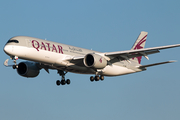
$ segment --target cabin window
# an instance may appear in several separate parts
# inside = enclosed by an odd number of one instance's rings
[[[19,43],[19,41],[17,40],[10,40],[6,43],[13,43],[11,42],[15,43]]]

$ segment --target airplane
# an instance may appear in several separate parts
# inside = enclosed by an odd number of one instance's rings
[[[160,52],[160,50],[177,47],[179,48],[180,44],[170,45],[157,47],[145,48],[144,49],[148,33],[148,32],[142,31],[139,35],[133,46],[130,50],[111,52],[103,52],[105,53],[95,51],[73,46],[41,39],[25,36],[18,36],[10,38],[4,47],[4,51],[13,61],[15,65],[8,65],[9,59],[5,60],[4,65],[7,67],[11,66],[14,69],[16,69],[18,74],[24,77],[31,78],[35,77],[39,75],[41,69],[44,69],[48,74],[50,69],[57,70],[59,75],[61,76],[61,80],[57,80],[56,82],[57,86],[66,84],[69,85],[71,81],[69,79],[65,80],[65,75],[69,72],[81,74],[92,74],[96,76],[90,76],[90,81],[95,81],[104,80],[104,76],[117,76],[134,73],[144,71],[149,67],[163,64],[175,62],[176,61],[170,61],[155,63],[156,64],[141,65],[142,56],[149,60],[148,55],[158,53]],[[15,62],[19,59],[28,60],[19,63]]]

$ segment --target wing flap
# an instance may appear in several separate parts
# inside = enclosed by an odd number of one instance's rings
[[[122,51],[112,52],[108,52],[103,54],[108,57],[114,57],[110,59],[113,61],[113,59],[123,60],[130,61],[132,61],[129,59],[137,58],[143,56],[147,59],[149,60],[148,56],[147,55],[158,53],[160,52],[159,50],[171,48],[178,47],[180,46],[180,44],[177,44],[173,45],[164,46],[156,47],[148,48],[133,50]]]
[[[135,50],[120,51],[114,52],[108,52],[104,54],[107,56],[112,56],[116,57],[122,55],[126,54],[125,55],[139,54],[140,52],[144,52],[144,53],[153,51],[157,51],[158,53],[159,50],[171,48],[178,47],[180,46],[180,44],[177,44],[173,45],[163,46],[157,47],[147,48]],[[142,54],[141,56],[143,56]]]
[[[149,60],[148,56],[146,55],[155,54],[153,53],[158,53],[161,51],[157,50],[150,50],[152,51],[140,52],[129,54],[123,54],[118,56],[121,57],[123,61],[124,60],[126,59],[123,59],[124,57],[122,56],[125,56],[129,59],[141,56],[143,56],[147,59]]]

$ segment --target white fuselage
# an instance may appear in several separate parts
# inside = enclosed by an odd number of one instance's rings
[[[99,54],[103,56],[108,60],[110,59],[102,54],[102,53],[77,47],[72,46],[59,43],[57,43],[49,41],[36,38],[23,36],[19,36],[9,39],[12,40],[17,40],[20,42],[18,43],[7,43],[4,48],[4,51],[10,56],[16,56],[19,58],[36,62],[42,63],[50,66],[50,69],[57,69],[66,71],[71,72],[83,74],[94,74],[97,72],[93,69],[85,66],[82,61],[79,63],[73,63],[73,61],[68,61],[74,57],[80,57],[84,56],[89,53],[95,53]],[[137,69],[135,63],[130,63],[126,61],[118,61],[110,65],[107,65],[105,68],[97,70],[103,75],[106,76],[115,76],[127,74],[142,71],[141,69]]]

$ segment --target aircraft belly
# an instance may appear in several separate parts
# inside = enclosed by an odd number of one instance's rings
[[[129,69],[125,67],[114,65],[110,66],[106,66],[102,71],[104,76],[116,76],[128,74],[136,72],[137,71],[135,71],[131,69]]]

